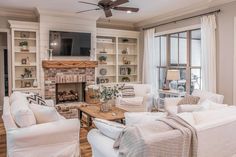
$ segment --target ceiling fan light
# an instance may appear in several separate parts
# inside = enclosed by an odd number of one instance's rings
[[[133,12],[129,10],[125,13],[130,14]]]

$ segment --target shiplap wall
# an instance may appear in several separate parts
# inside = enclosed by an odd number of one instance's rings
[[[96,41],[96,19],[90,19],[74,17],[66,16],[62,16],[44,15],[40,15],[39,19],[40,27],[40,57],[41,61],[39,66],[41,67],[40,71],[41,83],[40,81],[41,87],[41,94],[44,95],[44,71],[42,67],[42,60],[48,59],[47,50],[49,47],[49,32],[50,30],[57,31],[80,32],[82,32],[91,33],[92,37],[92,43],[91,56],[93,58],[86,57],[73,57],[73,59],[83,60],[93,59],[95,55]],[[68,59],[72,59],[71,57],[55,57],[52,59],[64,59],[62,60]]]

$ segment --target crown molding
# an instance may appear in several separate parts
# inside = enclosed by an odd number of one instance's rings
[[[99,20],[97,19],[101,16],[98,14],[96,16],[92,15],[84,15],[83,13],[83,15],[70,12],[54,11],[45,10],[40,8],[36,8],[36,12],[38,16],[44,15],[48,16],[63,17],[71,17],[83,19],[88,20]]]
[[[34,10],[26,10],[11,8],[4,8],[0,7],[0,16],[7,17],[14,17],[19,18],[17,17],[21,18],[32,19],[36,18],[36,14],[35,14]]]
[[[203,0],[202,2],[197,5],[192,6],[184,8],[178,9],[174,11],[167,13],[165,13],[161,15],[148,19],[135,23],[134,22],[134,26],[140,28],[153,25],[153,24],[167,20],[169,20],[178,17],[193,13],[200,11],[201,11],[215,7],[228,3],[235,1],[236,1],[236,0]]]

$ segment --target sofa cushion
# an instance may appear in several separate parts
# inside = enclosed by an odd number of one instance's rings
[[[60,118],[55,108],[53,107],[44,106],[32,103],[30,104],[29,105],[30,109],[32,110],[35,116],[37,124],[46,123],[56,121],[58,121]]]
[[[194,118],[193,113],[189,112],[183,112],[185,113],[180,113],[176,115],[181,118],[187,122],[191,125],[195,125],[196,123],[195,119]]]
[[[196,105],[189,104],[185,104],[183,105],[178,105],[177,110],[178,113],[189,112],[199,111],[202,110],[202,106],[200,105],[198,105],[194,104]]]
[[[124,105],[137,106],[142,106],[143,104],[142,105],[143,101],[143,97],[134,97],[132,98],[124,98],[120,99],[120,105]]]
[[[31,126],[36,124],[36,120],[34,114],[30,108],[29,107],[29,103],[26,98],[27,97],[22,97],[18,99],[13,101],[11,105],[11,113],[14,120],[16,124],[20,127],[26,127]]]
[[[193,114],[195,121],[197,125],[202,124],[214,122],[220,121],[224,119],[226,119],[230,117],[235,116],[236,112],[236,107],[225,107],[227,108],[223,108],[215,110],[210,110],[199,112],[193,112]]]
[[[101,119],[95,118],[94,121],[93,121],[98,130],[104,135],[115,140],[119,137],[120,133],[122,132],[125,127],[124,125],[114,122]]]

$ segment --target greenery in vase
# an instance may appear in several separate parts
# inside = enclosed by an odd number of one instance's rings
[[[107,87],[109,86],[101,86],[100,91],[100,98],[102,101],[106,101],[114,99],[118,97],[120,92],[120,90],[124,87],[117,85],[114,86],[110,87],[112,86]]]
[[[19,43],[19,46],[28,46],[28,42],[27,41],[23,41]]]

